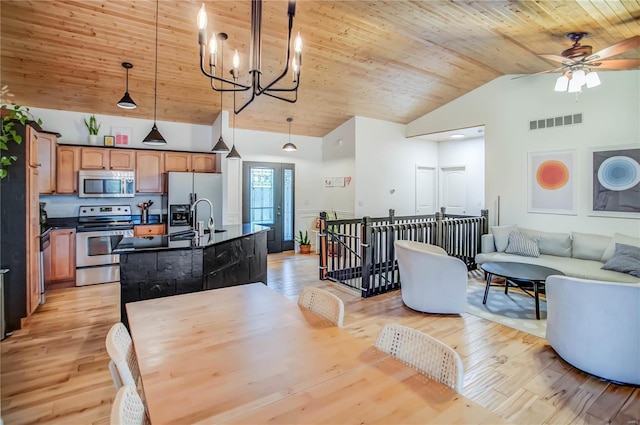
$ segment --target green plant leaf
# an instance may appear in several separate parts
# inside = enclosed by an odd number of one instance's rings
[[[6,177],[7,175],[7,171],[3,168],[1,169],[0,170],[0,179],[2,179]]]

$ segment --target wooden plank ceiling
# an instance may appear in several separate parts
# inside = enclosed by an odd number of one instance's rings
[[[328,1],[298,0],[293,32],[300,31],[304,40],[303,63],[298,103],[291,104],[262,96],[236,117],[236,127],[287,133],[286,117],[293,117],[292,133],[321,137],[355,115],[405,124],[502,75],[533,73],[556,67],[535,55],[548,53],[557,54],[571,45],[565,34],[574,30],[592,34],[581,43],[592,45],[595,51],[640,33],[640,0],[476,1]],[[152,119],[154,111],[155,0],[66,1],[58,0],[1,0],[1,84],[8,84],[16,103],[38,107]],[[220,95],[209,88],[209,81],[199,71],[196,17],[201,0],[170,1],[159,0],[157,119],[162,120],[210,125],[220,111]],[[251,1],[206,1],[210,29],[230,34],[225,46],[225,63],[228,68],[234,48],[241,52],[241,73],[247,77]],[[286,2],[270,0],[263,4],[263,73],[268,80],[282,69],[286,35]],[[125,72],[120,63],[133,62],[128,89],[139,108],[125,111],[114,105],[124,93]],[[233,96],[225,93],[222,107],[232,109]],[[618,57],[639,57],[637,49]]]

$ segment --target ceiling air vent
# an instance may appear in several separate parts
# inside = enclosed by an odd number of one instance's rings
[[[550,118],[529,121],[529,129],[534,130],[557,127],[570,125],[581,124],[583,121],[582,117],[582,113],[577,113],[579,114],[568,115]]]

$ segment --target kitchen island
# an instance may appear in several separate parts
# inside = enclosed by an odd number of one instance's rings
[[[113,252],[120,255],[121,316],[122,323],[128,324],[125,308],[126,303],[143,300],[257,282],[267,282],[267,235],[268,227],[258,225],[244,224],[224,226],[214,233],[208,233],[201,237],[164,235],[160,236],[124,238],[118,244]]]

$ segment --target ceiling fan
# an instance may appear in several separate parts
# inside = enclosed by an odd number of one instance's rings
[[[565,35],[574,43],[571,47],[563,51],[560,55],[544,54],[538,56],[552,62],[558,62],[562,64],[559,68],[543,71],[536,74],[562,71],[563,75],[557,79],[555,90],[559,91],[578,92],[585,83],[589,87],[594,87],[601,84],[595,70],[619,70],[634,69],[640,67],[640,59],[607,59],[640,46],[640,36],[637,35],[607,47],[595,53],[592,52],[592,46],[580,44],[580,41],[589,34],[585,32],[572,32]]]

